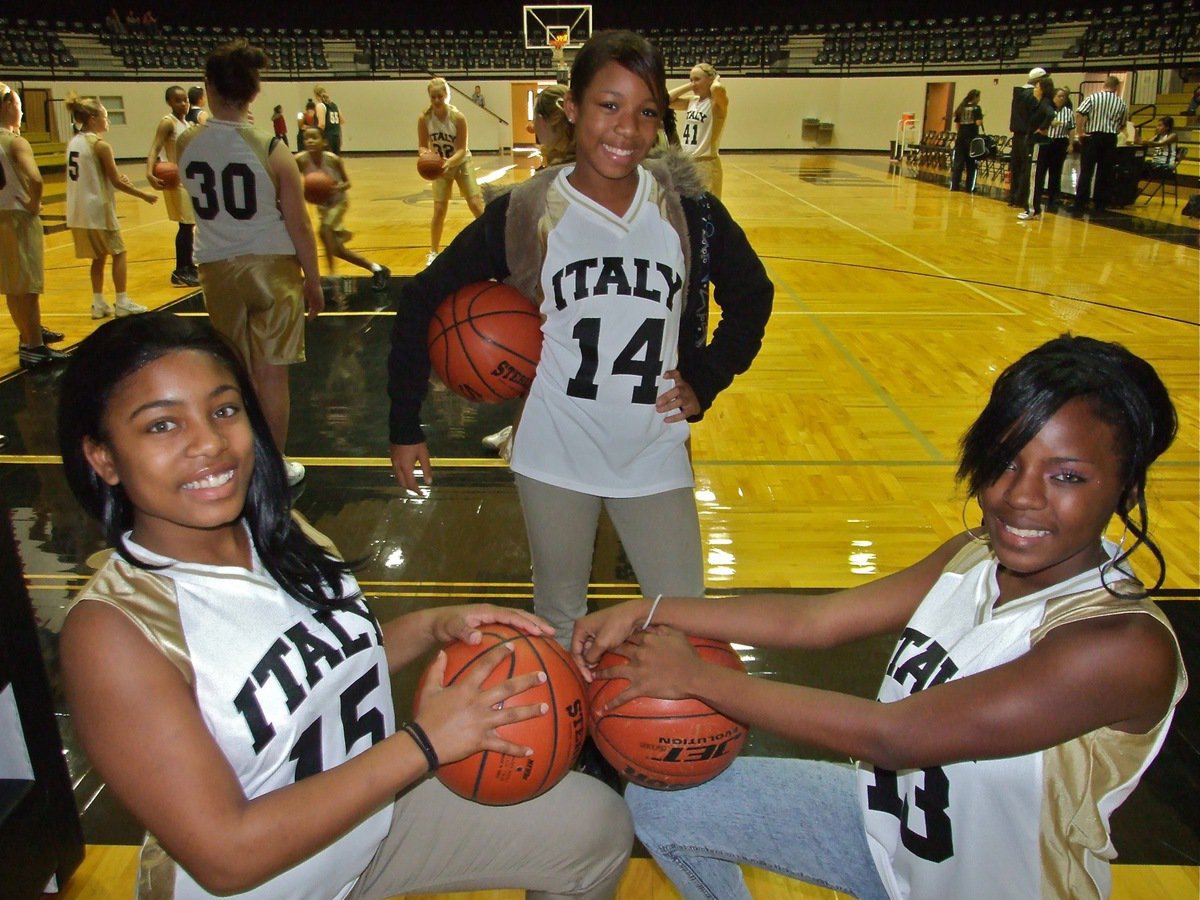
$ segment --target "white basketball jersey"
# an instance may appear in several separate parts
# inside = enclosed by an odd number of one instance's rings
[[[434,150],[444,159],[451,157],[456,151],[457,126],[452,109],[448,107],[446,119],[440,119],[431,111],[426,117],[426,125],[429,138],[429,147]]]
[[[1109,837],[1109,816],[1131,792],[1162,745],[1175,706],[1146,734],[1133,735],[1103,728],[1044,751],[1010,758],[973,760],[897,773],[860,763],[858,782],[869,847],[891,898],[971,898],[975,900],[1107,897],[1112,884],[1108,861],[1117,856]],[[1021,657],[1054,626],[1106,615],[1149,614],[1170,627],[1153,604],[1116,598],[1105,590],[1095,569],[997,608],[996,561],[986,544],[971,544],[955,555],[905,627],[886,671],[877,700],[891,703],[946,682],[983,672]],[[1187,686],[1180,658],[1175,704]]]
[[[214,262],[245,255],[295,255],[295,250],[278,205],[278,187],[267,163],[272,136],[255,130],[252,124],[210,119],[203,125],[187,130],[177,140],[181,182],[190,197],[196,218],[195,258],[198,263]]]
[[[691,156],[706,157],[713,155],[714,151],[712,146],[714,125],[714,114],[712,97],[702,98],[694,97],[689,101],[681,134],[681,145],[684,152]]]
[[[29,196],[26,186],[12,156],[12,145],[17,135],[7,130],[0,130],[0,210],[26,210],[24,203],[28,202]]]
[[[331,768],[363,752],[395,732],[387,661],[376,621],[368,614],[310,610],[283,591],[254,556],[252,570],[176,562],[140,548],[127,539],[131,552],[144,561],[168,567],[154,572],[135,568],[114,553],[77,598],[105,602],[123,611],[189,680],[206,725],[251,800]],[[239,897],[261,900],[327,900],[344,897],[390,828],[391,804],[386,805],[316,854]],[[174,872],[174,900],[207,900],[211,897],[184,869],[159,856]],[[162,854],[152,841],[143,854]]]
[[[94,146],[100,136],[90,132],[79,132],[68,143],[66,159],[67,227],[100,230],[113,230],[119,227],[115,209],[115,199],[112,188],[94,151]]]
[[[575,190],[567,181],[573,166],[560,172],[548,195],[541,228],[546,248],[541,275],[543,348],[537,372],[517,433],[511,469],[536,480],[606,498],[641,496],[693,485],[685,444],[689,431],[686,421],[668,425],[655,409],[656,398],[674,384],[662,374],[676,367],[679,324],[683,305],[684,257],[679,237],[658,205],[660,186],[643,168],[634,200],[625,215],[619,217]]]
[[[160,161],[178,162],[178,138],[191,127],[191,124],[172,115],[168,115],[163,118],[171,123],[173,131],[172,136],[164,142],[158,153],[158,157]]]

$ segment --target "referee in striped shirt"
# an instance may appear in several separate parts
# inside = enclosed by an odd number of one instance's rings
[[[1103,211],[1113,188],[1114,169],[1116,157],[1117,134],[1123,129],[1127,121],[1128,109],[1126,103],[1117,93],[1121,85],[1119,78],[1110,75],[1106,78],[1104,88],[1084,99],[1076,111],[1077,135],[1082,144],[1080,173],[1075,195],[1074,213],[1082,213],[1087,207],[1089,200],[1094,200],[1096,212]],[[1092,196],[1093,176],[1095,176],[1095,192]]]

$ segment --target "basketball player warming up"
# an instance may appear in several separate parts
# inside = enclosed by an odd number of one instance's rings
[[[484,206],[481,189],[476,181],[467,142],[467,125],[465,116],[455,107],[447,102],[449,87],[444,78],[436,77],[428,81],[427,88],[430,104],[417,119],[418,147],[431,149],[444,159],[443,173],[431,183],[434,205],[431,227],[430,250],[426,259],[426,266],[438,255],[453,185],[457,182],[459,190],[476,219],[482,214]]]
[[[721,196],[723,185],[723,173],[719,152],[720,139],[728,111],[728,94],[715,68],[710,63],[699,63],[690,70],[689,83],[670,90],[669,96],[673,106],[685,112],[680,145],[684,153],[688,154],[696,165],[707,190],[717,197]]]
[[[986,409],[964,435],[958,475],[982,510],[982,526],[953,538],[915,565],[875,582],[823,597],[767,596],[661,601],[649,632],[639,631],[650,604],[637,601],[587,616],[574,628],[573,651],[586,668],[617,644],[631,663],[598,674],[631,679],[611,707],[639,695],[698,698],[743,723],[858,760],[857,767],[813,760],[743,757],[706,785],[674,793],[625,790],[638,835],[685,897],[748,898],[737,861],[745,861],[868,900],[880,898],[1103,898],[1111,890],[1109,815],[1131,792],[1161,747],[1187,681],[1176,637],[1125,561],[1138,545],[1151,551],[1163,582],[1164,558],[1147,535],[1147,467],[1171,444],[1177,426],[1174,408],[1154,368],[1119,345],[1065,335],[1029,353],[1000,375]],[[876,700],[745,676],[698,660],[681,633],[770,647],[829,648],[873,635],[900,633]],[[1134,540],[1128,551],[1102,537],[1114,514]]]
[[[341,157],[326,150],[326,143],[321,131],[313,126],[303,131],[304,150],[295,154],[296,161],[302,175],[320,171],[328,175],[334,184],[334,194],[327,200],[317,205],[320,212],[319,236],[325,249],[330,275],[334,272],[335,259],[343,259],[372,273],[372,288],[379,291],[386,289],[390,273],[386,267],[370,261],[346,247],[346,242],[352,233],[343,226],[349,205],[346,193],[351,185]]]
[[[703,192],[688,162],[646,161],[667,102],[662,57],[653,46],[632,32],[613,31],[594,34],[576,56],[564,110],[575,131],[575,162],[544,170],[494,202],[429,267],[402,286],[389,363],[391,457],[397,479],[406,490],[418,489],[416,467],[431,484],[430,454],[420,424],[420,405],[430,380],[426,330],[438,302],[465,284],[492,278],[509,283],[541,308],[543,351],[516,435],[511,459],[527,528],[533,565],[535,611],[554,625],[563,643],[585,608],[594,538],[602,504],[608,510],[645,593],[702,596],[704,588],[699,529],[687,443],[689,427],[759,352],[774,290],[744,234],[718,200]],[[723,315],[710,343],[705,344],[709,279]]]
[[[549,625],[527,612],[484,605],[441,607],[415,612],[381,625],[370,612],[355,579],[330,542],[289,509],[284,463],[239,357],[206,321],[162,312],[116,320],[82,341],[62,379],[59,436],[68,480],[81,504],[101,521],[114,551],[76,597],[60,637],[61,664],[74,723],[88,756],[113,792],[149,832],[140,860],[141,897],[202,898],[250,891],[257,898],[332,900],[519,887],[540,898],[610,898],[621,878],[633,840],[628,811],[618,795],[586,774],[572,773],[547,793],[515,806],[486,807],[461,799],[427,775],[440,765],[483,750],[522,756],[529,750],[497,737],[496,727],[543,714],[543,707],[503,702],[540,681],[544,672],[515,677],[485,690],[482,677],[505,657],[493,651],[474,674],[441,688],[447,657],[437,654],[414,721],[396,729],[389,678],[451,639],[479,643],[481,626],[503,622],[532,634],[549,634]]]

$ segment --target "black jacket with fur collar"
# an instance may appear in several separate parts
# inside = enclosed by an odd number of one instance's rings
[[[704,192],[689,161],[671,154],[642,163],[668,191],[668,218],[680,236],[687,272],[679,340],[679,371],[699,399],[702,411],[690,421],[699,420],[721,390],[749,366],[760,349],[775,290],[743,232],[718,199]],[[465,284],[491,279],[507,282],[528,297],[540,301],[540,276],[544,252],[538,238],[537,223],[543,211],[546,194],[559,168],[546,169],[487,205],[482,216],[468,226],[426,269],[402,284],[388,362],[390,407],[389,436],[392,444],[418,444],[425,440],[420,424],[420,407],[428,386],[430,367],[426,338],[429,322],[440,301]],[[722,316],[711,341],[707,341],[709,283]]]

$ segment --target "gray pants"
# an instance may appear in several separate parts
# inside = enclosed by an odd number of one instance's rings
[[[627,864],[633,840],[632,824],[623,798],[600,781],[577,772],[569,772],[565,779],[545,794],[524,803],[502,807],[485,806],[457,797],[432,777],[419,783],[398,798],[389,832],[346,900],[382,900],[404,894],[525,888],[529,898],[573,898],[577,900],[605,900],[614,896]]]
[[[532,556],[535,612],[549,621],[556,629],[555,639],[568,647],[575,620],[585,615],[595,537],[602,505],[607,510],[637,577],[643,596],[653,597],[660,593],[666,596],[701,597],[705,591],[698,516],[691,487],[633,498],[603,498],[550,485],[521,475],[515,475]]]

